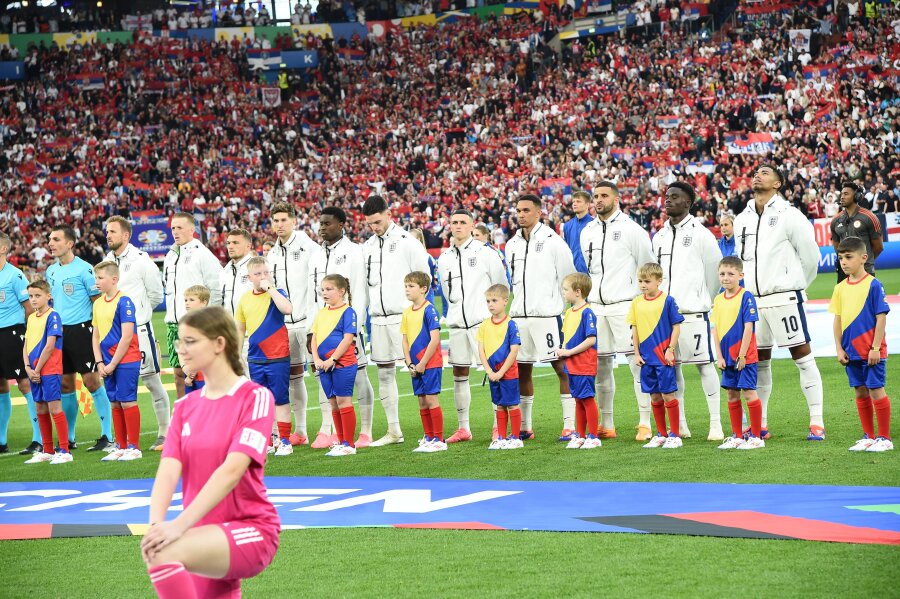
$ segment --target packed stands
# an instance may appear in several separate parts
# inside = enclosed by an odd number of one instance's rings
[[[749,170],[763,158],[783,166],[789,178],[785,196],[811,216],[832,211],[842,179],[860,179],[877,211],[897,211],[900,182],[900,9],[884,4],[877,19],[828,17],[824,28],[818,11],[785,2],[768,12],[739,11],[735,26],[716,32],[670,19],[676,3],[652,5],[650,25],[568,43],[558,55],[546,42],[556,34],[555,16],[523,13],[484,20],[465,18],[435,27],[393,28],[338,42],[310,35],[278,38],[268,46],[317,50],[319,67],[290,73],[290,85],[277,102],[263,102],[268,84],[246,56],[261,40],[181,40],[137,31],[134,43],[32,48],[24,58],[30,78],[0,91],[0,223],[15,231],[12,262],[41,271],[50,258],[41,251],[49,225],[64,220],[80,231],[79,254],[95,263],[102,253],[102,221],[111,214],[157,209],[202,212],[210,246],[224,259],[224,231],[239,225],[253,230],[259,245],[267,238],[267,207],[283,197],[302,207],[304,226],[315,234],[318,210],[329,203],[343,206],[354,214],[370,192],[388,196],[404,223],[424,228],[429,245],[440,246],[447,235],[447,213],[457,205],[467,206],[494,229],[499,244],[516,230],[511,198],[527,189],[552,197],[546,216],[556,224],[567,218],[565,198],[570,191],[606,178],[616,181],[625,194],[631,216],[653,233],[662,223],[661,189],[682,177],[701,190],[695,210],[712,227],[722,213],[741,210],[749,197]],[[788,36],[792,29],[808,31],[809,50]],[[357,219],[351,233],[366,236]],[[9,60],[13,52],[3,48],[0,59]]]

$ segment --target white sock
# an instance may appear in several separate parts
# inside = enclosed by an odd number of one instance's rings
[[[318,387],[318,397],[322,419],[319,432],[328,435],[334,434],[332,411],[330,400],[326,396],[320,383]],[[304,421],[304,429],[305,427],[305,419]]]
[[[562,394],[560,395],[563,417],[563,429],[575,430],[575,415],[576,409],[575,400],[571,394]]]
[[[640,378],[640,368],[636,363],[634,354],[626,356],[633,378],[634,391],[637,401],[639,413],[639,424],[650,429],[650,418],[651,412],[649,395],[641,391]]]
[[[680,428],[683,429],[688,429],[685,414],[685,403],[684,399],[685,393],[685,384],[682,367],[682,364],[679,363],[675,365],[676,377],[676,390],[674,394],[677,401],[678,399]]]
[[[370,381],[367,375],[367,369],[364,367],[357,370],[355,382],[359,406],[360,424],[360,435],[364,435],[372,436],[372,426],[374,403],[374,391]]]
[[[595,390],[599,408],[601,420],[600,427],[606,430],[611,430],[615,429],[613,416],[614,412],[614,400],[616,385],[613,371],[615,363],[615,356],[602,356],[598,358],[598,366]]]
[[[397,436],[402,436],[399,420],[399,394],[396,381],[396,371],[395,367],[386,368],[378,367],[379,393],[383,408],[386,416],[388,427],[388,432]]]
[[[808,406],[810,418],[810,425],[824,427],[823,414],[823,386],[821,376],[816,363],[814,356],[811,354],[794,361],[799,371],[801,388],[806,398]]]
[[[458,428],[471,432],[469,419],[469,415],[471,400],[471,392],[468,377],[454,377],[454,398],[458,419]]]
[[[759,361],[757,365],[757,394],[761,402],[762,416],[762,428],[767,428],[767,408],[773,385],[772,381],[771,360]]]
[[[169,427],[170,419],[170,401],[169,396],[165,389],[158,373],[153,373],[141,377],[144,383],[151,395],[153,409],[157,419],[159,436],[166,436]]]
[[[303,373],[290,375],[289,390],[289,402],[294,416],[295,422],[294,431],[303,436],[307,435],[306,419],[307,413],[308,396],[303,377]]]
[[[532,431],[532,411],[534,396],[528,396],[520,395],[520,407],[522,414],[522,431]]]
[[[710,417],[710,423],[711,427],[718,422],[721,427],[721,406],[720,381],[716,367],[713,363],[709,363],[697,365],[700,376],[701,385],[705,395]]]

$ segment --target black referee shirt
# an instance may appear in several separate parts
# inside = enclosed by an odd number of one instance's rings
[[[830,223],[832,241],[838,244],[848,237],[859,237],[865,245],[868,257],[865,266],[866,271],[874,276],[875,272],[874,265],[875,258],[872,247],[872,239],[882,235],[878,218],[869,210],[859,207],[854,215],[850,216],[846,210],[840,212]],[[837,269],[841,275],[839,264]]]

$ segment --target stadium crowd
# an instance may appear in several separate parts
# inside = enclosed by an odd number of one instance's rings
[[[30,77],[26,82],[2,88],[0,130],[0,221],[13,237],[12,263],[41,272],[52,258],[41,248],[51,225],[62,221],[75,227],[79,237],[76,253],[94,264],[103,256],[102,222],[111,215],[143,210],[190,211],[202,216],[209,246],[225,262],[225,232],[239,226],[250,230],[258,247],[273,238],[266,215],[274,201],[289,200],[302,209],[301,226],[315,238],[320,208],[336,204],[352,214],[351,236],[365,238],[359,207],[371,192],[385,194],[404,225],[423,228],[428,247],[441,247],[449,234],[448,215],[454,206],[466,206],[494,231],[494,241],[501,244],[517,229],[511,198],[553,179],[576,190],[606,178],[623,189],[628,214],[653,234],[665,219],[661,195],[667,184],[683,178],[700,190],[694,212],[713,228],[722,214],[740,212],[750,196],[749,172],[760,156],[728,153],[729,135],[770,133],[776,161],[788,175],[785,197],[811,217],[833,214],[841,180],[858,179],[876,211],[897,211],[900,194],[900,100],[896,91],[900,64],[900,8],[882,4],[880,16],[864,26],[861,14],[824,29],[816,13],[798,9],[768,14],[725,34],[691,33],[676,23],[655,34],[643,27],[567,45],[560,57],[547,46],[548,20],[526,14],[485,20],[465,19],[447,25],[337,41],[312,37],[279,43],[318,50],[319,68],[295,73],[280,107],[264,106],[259,89],[269,87],[249,65],[246,52],[254,41],[184,41],[137,34],[134,46],[115,44],[32,48],[24,58]],[[544,217],[557,226],[571,216],[563,199],[566,190],[556,188]],[[816,32],[809,52],[790,47],[787,28],[808,26]],[[667,5],[657,4],[650,22],[658,22]],[[803,68],[823,66],[822,76]]]
[[[170,31],[215,27],[267,26],[276,24],[269,9],[270,2],[217,2],[208,0],[190,3],[185,6],[171,5],[144,12],[128,5],[111,9],[71,7],[62,10],[57,6],[20,7],[0,14],[0,33],[51,33],[77,31],[153,29]],[[289,15],[278,13],[279,20],[289,19],[292,25],[339,22],[361,22],[399,18],[484,6],[484,0],[410,0],[406,1],[370,0],[320,0],[314,4],[306,0],[292,4]]]

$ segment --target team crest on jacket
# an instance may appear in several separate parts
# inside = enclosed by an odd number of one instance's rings
[[[130,263],[126,263],[123,267],[123,272],[128,272],[130,269],[131,265]]]
[[[537,252],[541,252],[543,248],[544,243],[542,242],[537,242],[535,247],[535,251]]]
[[[342,256],[338,256],[335,262],[336,265],[341,265],[345,263],[346,261],[347,256],[345,255],[340,255]]]
[[[2,303],[4,302],[6,298],[6,294],[5,290],[0,290],[0,303]]]
[[[190,256],[186,256],[185,259],[184,264],[187,265],[191,263],[192,257]]]
[[[70,296],[73,295],[74,291],[74,285],[70,283],[65,283],[63,286],[63,290],[65,294]]]
[[[389,253],[392,253],[396,251],[397,247],[397,243],[395,242],[391,242],[389,245],[388,249]]]
[[[775,227],[778,221],[778,217],[776,216],[770,216],[769,219],[768,223],[769,227]]]
[[[292,252],[292,259],[295,261],[301,260],[300,259],[302,253],[302,249],[299,249]]]
[[[687,236],[683,238],[682,243],[683,247],[690,247],[692,243],[692,238],[691,236]]]
[[[243,275],[240,280],[242,284],[246,284],[248,282],[249,278],[249,276],[247,275]]]
[[[615,241],[619,241],[621,238],[621,231],[614,231],[613,233],[612,240]]]
[[[468,259],[468,264],[470,268],[474,268],[477,264],[477,258],[473,256]]]
[[[859,221],[854,221],[853,226],[856,228],[860,228],[861,226],[861,222]]]

